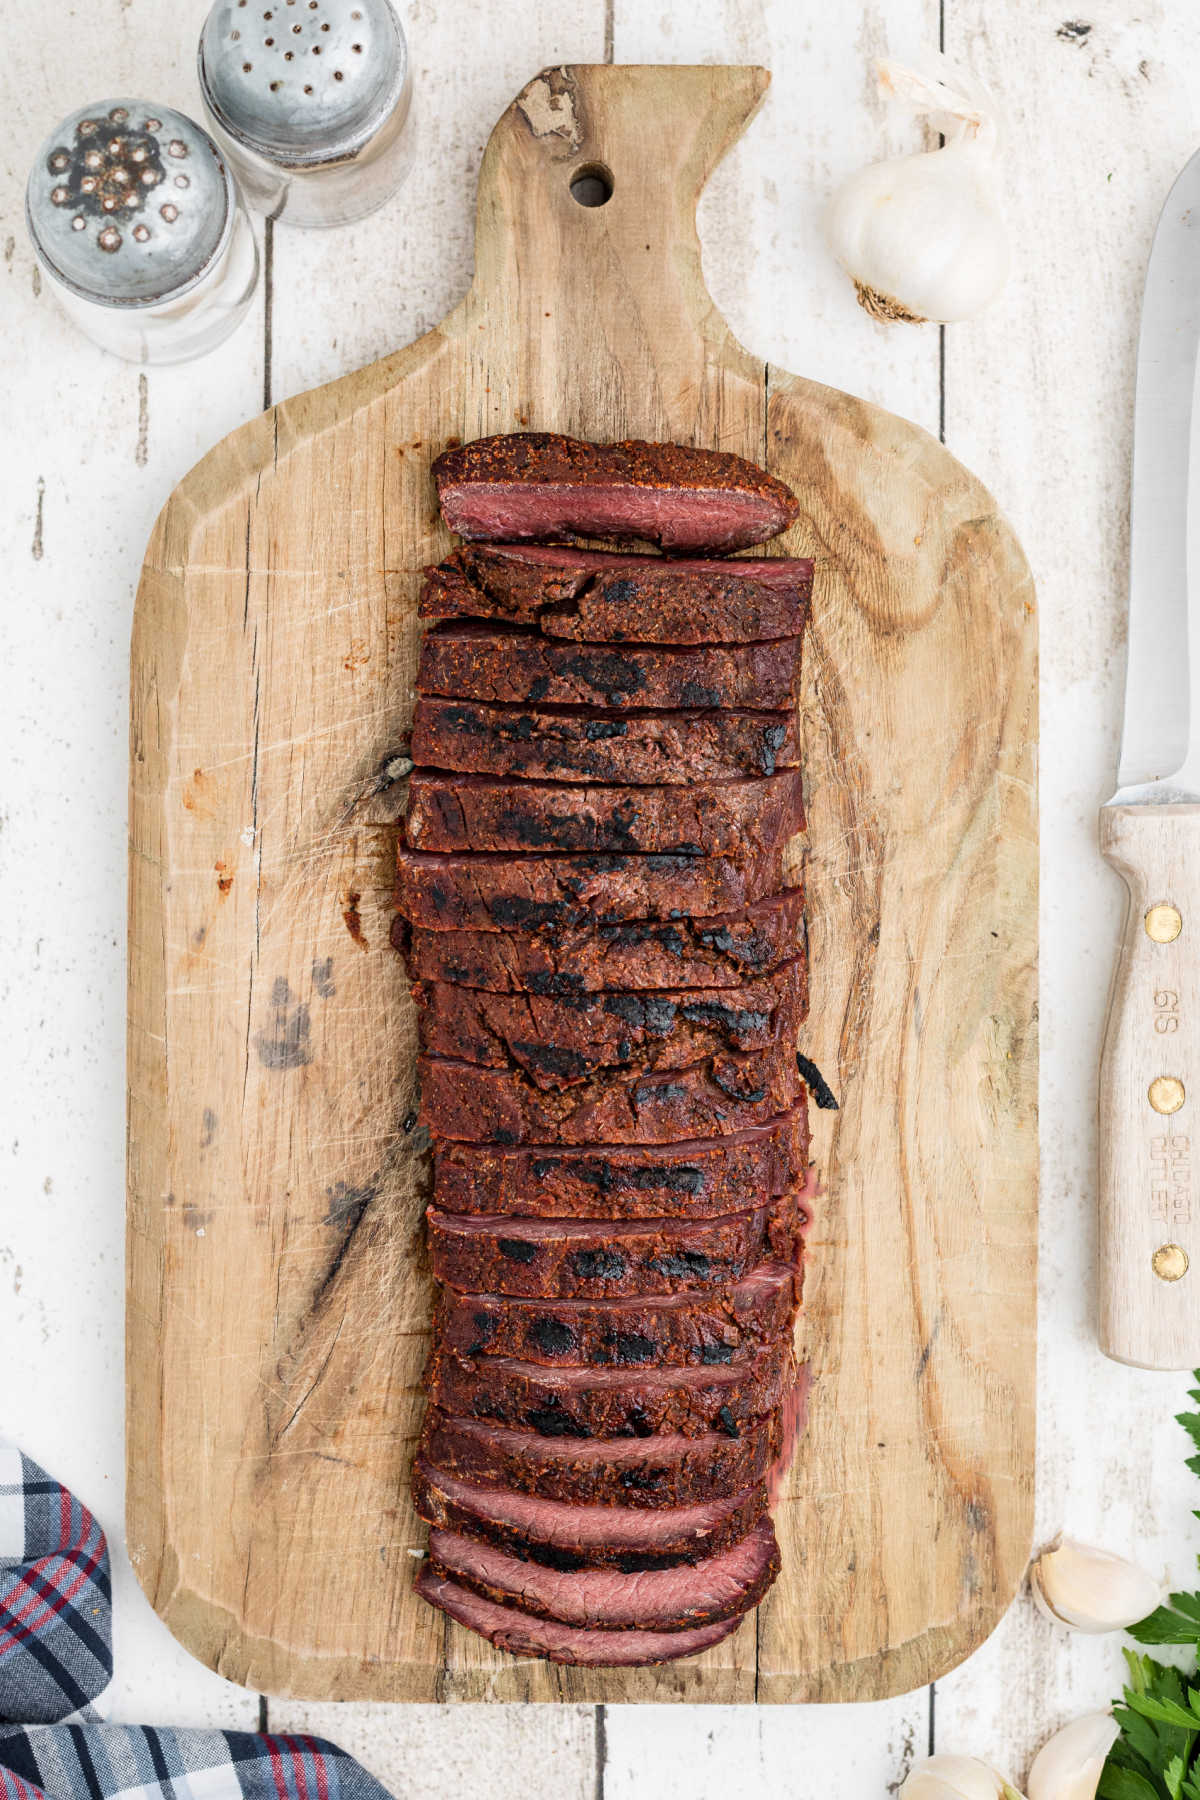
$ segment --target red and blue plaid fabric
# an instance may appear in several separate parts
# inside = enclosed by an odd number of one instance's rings
[[[107,1686],[112,1674],[110,1566],[105,1536],[86,1508],[8,1440],[0,1439],[0,1721],[26,1724],[58,1721],[85,1708]]]
[[[357,1762],[328,1742],[307,1736],[253,1734],[204,1730],[172,1730],[93,1724],[21,1729],[0,1727],[0,1800],[389,1800],[385,1791]]]
[[[389,1800],[384,1788],[355,1761],[330,1743],[307,1736],[162,1729],[90,1722],[90,1704],[112,1677],[110,1570],[105,1536],[85,1507],[10,1442],[0,1438],[0,1800]],[[89,1722],[62,1722],[82,1712]]]

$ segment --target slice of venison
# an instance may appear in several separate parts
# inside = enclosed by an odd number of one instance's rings
[[[695,782],[688,786],[568,785],[481,775],[455,775],[417,768],[410,779],[405,827],[409,846],[426,851],[559,851],[778,857],[793,836],[804,829],[803,783],[799,769],[765,777]]]
[[[464,1480],[434,1469],[422,1456],[417,1458],[413,1473],[413,1504],[419,1516],[435,1527],[459,1533],[507,1552],[511,1556],[559,1570],[608,1567],[627,1574],[701,1562],[745,1538],[767,1508],[765,1485],[756,1482],[727,1499],[659,1509],[567,1503]]]
[[[449,1059],[418,1057],[421,1121],[439,1136],[471,1142],[494,1141],[503,1144],[582,1144],[594,1142],[657,1144],[728,1134],[765,1122],[795,1105],[804,1086],[791,1046],[745,1055],[720,1054],[687,1068],[636,1074],[605,1072],[563,1090],[540,1089],[521,1071],[492,1069]]]
[[[732,1634],[740,1621],[735,1618],[684,1631],[644,1632],[625,1630],[589,1630],[535,1617],[511,1607],[497,1605],[440,1575],[427,1563],[421,1566],[414,1583],[417,1593],[430,1604],[500,1648],[516,1656],[535,1656],[561,1665],[603,1668],[652,1666],[702,1653]]]
[[[401,847],[398,853],[397,909],[412,925],[434,930],[468,929],[539,931],[650,921],[721,918],[788,890],[798,917],[804,901],[797,883],[799,870],[788,866],[782,854],[749,859],[684,855],[598,855],[424,854]]]
[[[438,1349],[471,1357],[487,1354],[552,1365],[581,1364],[634,1369],[651,1365],[704,1365],[752,1354],[758,1346],[789,1339],[799,1295],[800,1269],[795,1263],[764,1262],[737,1282],[716,1293],[685,1292],[673,1295],[610,1299],[521,1300],[494,1295],[463,1295],[440,1288],[435,1297],[434,1342]]]
[[[682,560],[500,544],[469,546],[427,571],[418,606],[422,617],[489,619],[535,627],[545,636],[592,644],[731,645],[800,639],[808,619],[814,565],[807,559]]]
[[[433,461],[432,471],[445,524],[468,540],[553,540],[565,535],[651,542],[672,550],[708,549],[730,551],[760,543],[787,528],[798,515],[798,502],[789,487],[751,462],[726,452],[636,440],[596,444],[553,433],[527,432],[484,437],[446,451]]]
[[[754,903],[733,915],[581,926],[544,930],[413,930],[404,949],[411,978],[491,991],[565,997],[600,992],[693,989],[735,989],[801,958],[804,948],[804,894],[793,888],[772,899]]]
[[[549,1218],[586,1217],[637,1219],[677,1214],[700,1218],[735,1211],[759,1196],[776,1197],[804,1180],[810,1152],[806,1092],[791,1111],[768,1123],[720,1138],[659,1146],[589,1145],[572,1148],[544,1145],[516,1148],[435,1139],[433,1150],[435,1204],[452,1213],[491,1216],[515,1212]]]
[[[757,1605],[780,1571],[780,1553],[771,1519],[765,1513],[746,1536],[698,1564],[629,1573],[611,1568],[561,1570],[530,1562],[466,1535],[435,1526],[429,1537],[429,1560],[431,1569],[497,1604],[515,1606],[532,1614],[589,1629],[679,1631],[741,1615]]]
[[[489,1293],[521,1297],[556,1297],[650,1295],[717,1289],[738,1280],[768,1256],[795,1263],[799,1255],[802,1210],[794,1199],[786,1197],[731,1215],[700,1220],[668,1219],[637,1221],[565,1220],[449,1214],[430,1206],[426,1215],[433,1277],[460,1293]]]
[[[417,703],[410,750],[416,762],[436,769],[556,782],[688,785],[697,780],[727,780],[747,776],[768,776],[799,765],[794,713],[711,711],[656,713],[627,711],[621,714],[581,708],[508,707],[422,697]]]
[[[642,1439],[553,1439],[476,1420],[452,1417],[430,1408],[422,1432],[417,1456],[438,1475],[570,1504],[619,1506],[642,1510],[682,1507],[724,1501],[765,1480],[779,1449],[779,1426],[773,1418],[758,1420],[734,1437],[722,1431],[692,1438],[666,1434]]]
[[[802,957],[782,965],[771,977],[730,989],[679,989],[547,996],[493,992],[445,982],[416,982],[411,993],[418,1009],[419,1044],[422,1053],[501,1069],[518,1067],[538,1086],[548,1089],[570,1086],[606,1070],[644,1070],[686,1067],[711,1054],[760,1051],[784,1044],[794,1050],[808,1007],[807,965]]]
[[[548,638],[538,631],[460,620],[427,631],[422,642],[416,687],[419,694],[498,704],[585,705],[650,709],[739,708],[751,710],[789,710],[798,698],[801,669],[801,638],[791,637],[765,642],[681,647],[635,644],[585,644]]]
[[[513,1358],[482,1355],[467,1358],[438,1344],[430,1357],[423,1380],[432,1403],[447,1412],[563,1438],[631,1438],[661,1433],[692,1437],[738,1429],[779,1409],[797,1381],[791,1338],[781,1338],[735,1360],[694,1366],[596,1369],[572,1364],[559,1368]]]

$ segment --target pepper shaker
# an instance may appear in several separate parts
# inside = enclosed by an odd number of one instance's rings
[[[351,223],[378,208],[399,187],[411,164],[411,79],[407,45],[401,23],[389,0],[216,0],[201,34],[198,57],[200,85],[209,124],[233,166],[252,207],[283,223],[309,227]]]
[[[100,346],[136,363],[174,363],[198,356],[226,339],[247,312],[258,280],[258,251],[230,171],[209,135],[180,112],[135,99],[106,100],[73,113],[47,138],[32,168],[26,191],[26,219],[35,252],[64,311]]]

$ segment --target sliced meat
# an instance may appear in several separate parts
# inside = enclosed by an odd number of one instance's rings
[[[714,1056],[686,1068],[635,1074],[604,1072],[570,1087],[552,1091],[539,1088],[520,1070],[501,1070],[440,1058],[418,1057],[422,1121],[442,1137],[471,1142],[494,1141],[504,1144],[669,1143],[685,1139],[724,1135],[763,1123],[795,1105],[804,1086],[792,1048],[784,1045],[765,1052]]]
[[[416,1578],[415,1589],[427,1602],[507,1652],[517,1656],[534,1656],[567,1666],[605,1667],[651,1666],[698,1654],[730,1636],[740,1621],[736,1618],[685,1631],[667,1632],[643,1632],[623,1630],[589,1630],[537,1618],[513,1608],[497,1605],[435,1572],[428,1564],[423,1564]]]
[[[678,855],[519,856],[422,854],[401,847],[398,857],[397,908],[412,925],[430,929],[557,930],[643,921],[722,917],[787,890],[797,895],[793,903],[798,918],[803,905],[795,871],[787,869],[782,854],[746,860]]]
[[[418,1454],[439,1478],[445,1476],[570,1504],[618,1506],[644,1510],[690,1506],[726,1500],[765,1479],[778,1452],[778,1425],[772,1418],[757,1421],[735,1437],[723,1432],[689,1438],[669,1434],[642,1439],[577,1440],[548,1438],[470,1419],[450,1417],[431,1407],[424,1424]]]
[[[515,1149],[495,1145],[434,1140],[434,1201],[449,1213],[489,1215],[519,1213],[547,1217],[604,1217],[638,1219],[682,1212],[692,1217],[729,1213],[757,1196],[776,1197],[803,1180],[808,1161],[807,1097],[803,1094],[794,1110],[767,1124],[714,1140],[656,1146],[593,1145],[570,1149],[545,1145]]]
[[[501,1549],[456,1532],[434,1527],[429,1536],[429,1565],[438,1573],[500,1605],[511,1605],[531,1614],[590,1629],[676,1631],[739,1616],[757,1605],[777,1575],[781,1564],[772,1520],[766,1515],[737,1543],[695,1565],[629,1573],[610,1568],[564,1571],[525,1561]]]
[[[724,1500],[651,1510],[617,1505],[576,1505],[466,1481],[434,1470],[423,1458],[417,1458],[413,1475],[413,1502],[418,1515],[432,1525],[505,1550],[510,1556],[558,1570],[610,1568],[627,1574],[697,1563],[720,1553],[745,1537],[762,1516],[767,1504],[766,1488],[759,1482]]]
[[[720,1288],[739,1279],[769,1255],[794,1262],[799,1254],[801,1209],[793,1198],[786,1197],[727,1216],[698,1220],[668,1219],[638,1221],[550,1220],[509,1216],[501,1219],[449,1214],[431,1206],[426,1215],[434,1278],[460,1292],[532,1297],[650,1295]]]
[[[732,989],[684,989],[546,997],[466,988],[458,984],[418,982],[413,989],[422,1053],[497,1068],[519,1068],[542,1089],[563,1088],[606,1070],[644,1070],[686,1067],[711,1054],[759,1051],[783,1045],[794,1049],[807,1013],[808,989],[806,959],[798,958],[781,966],[770,978]]]
[[[649,709],[741,708],[756,710],[789,710],[798,698],[801,667],[801,638],[789,637],[766,642],[680,647],[634,644],[580,644],[548,638],[538,631],[463,620],[428,630],[422,643],[416,687],[419,693],[496,704],[586,704]]]
[[[473,1357],[488,1354],[547,1364],[584,1364],[635,1369],[650,1365],[705,1365],[726,1357],[748,1356],[760,1345],[789,1339],[798,1298],[799,1270],[795,1264],[764,1263],[730,1287],[713,1294],[685,1293],[665,1296],[616,1299],[521,1300],[492,1295],[460,1295],[442,1288],[435,1299],[435,1344],[438,1350]]]
[[[689,786],[563,785],[476,775],[450,775],[418,768],[410,779],[406,831],[410,846],[429,851],[564,851],[777,857],[794,835],[805,828],[801,771],[791,770],[769,777],[697,782]]]
[[[555,433],[529,432],[486,437],[446,450],[431,467],[443,516],[450,529],[470,540],[553,540],[565,535],[647,541],[672,550],[708,549],[730,551],[762,542],[787,528],[798,515],[798,501],[787,486],[754,464],[726,452],[633,440],[595,445]]]
[[[524,992],[547,997],[563,997],[605,991],[675,990],[680,988],[735,989],[798,958],[804,947],[804,891],[793,888],[772,899],[755,903],[732,915],[574,927],[545,930],[414,930],[407,938],[406,954],[411,978],[497,992]]]
[[[695,1437],[746,1425],[780,1408],[797,1380],[790,1337],[757,1348],[744,1358],[700,1366],[596,1369],[571,1365],[559,1369],[501,1356],[466,1357],[437,1346],[423,1377],[432,1403],[446,1411],[563,1438],[628,1438],[663,1433]]]
[[[483,545],[464,548],[440,565],[427,570],[419,608],[422,617],[487,619],[536,626],[544,636],[593,644],[732,645],[800,638],[807,624],[814,566],[807,559],[671,560],[537,547]]]
[[[768,776],[799,765],[794,713],[707,711],[657,713],[628,711],[619,715],[594,709],[506,707],[422,697],[417,703],[410,752],[417,763],[439,769],[554,781],[685,785],[697,780],[726,780],[746,776]]]

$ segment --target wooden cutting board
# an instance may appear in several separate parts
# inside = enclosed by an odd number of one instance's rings
[[[735,342],[704,288],[693,215],[704,179],[757,107],[769,77],[759,68],[575,66],[537,75],[497,124],[482,166],[474,288],[439,328],[376,366],[280,406],[227,438],[175,490],[153,533],[138,598],[133,647],[129,1094],[128,1533],[132,1561],[153,1604],[189,1651],[231,1679],[271,1693],[318,1698],[781,1701],[881,1698],[937,1678],[985,1638],[1018,1588],[1032,1530],[1036,1234],[1036,626],[1026,561],[988,493],[929,435],[869,404],[764,366]],[[824,1180],[801,1331],[813,1364],[812,1422],[778,1514],[784,1573],[760,1613],[705,1656],[657,1671],[589,1673],[503,1655],[416,1600],[410,1587],[425,1534],[406,1497],[431,1299],[421,1223],[428,1165],[402,1124],[415,1107],[413,1011],[389,936],[394,827],[405,793],[389,772],[411,716],[420,567],[447,552],[428,467],[447,440],[524,427],[693,442],[750,456],[790,482],[801,499],[800,523],[772,548],[819,559],[802,710],[809,779],[813,1015],[803,1046],[832,1080],[842,1111],[817,1115],[816,1152]],[[596,164],[612,179],[606,206],[577,204],[571,181]]]

